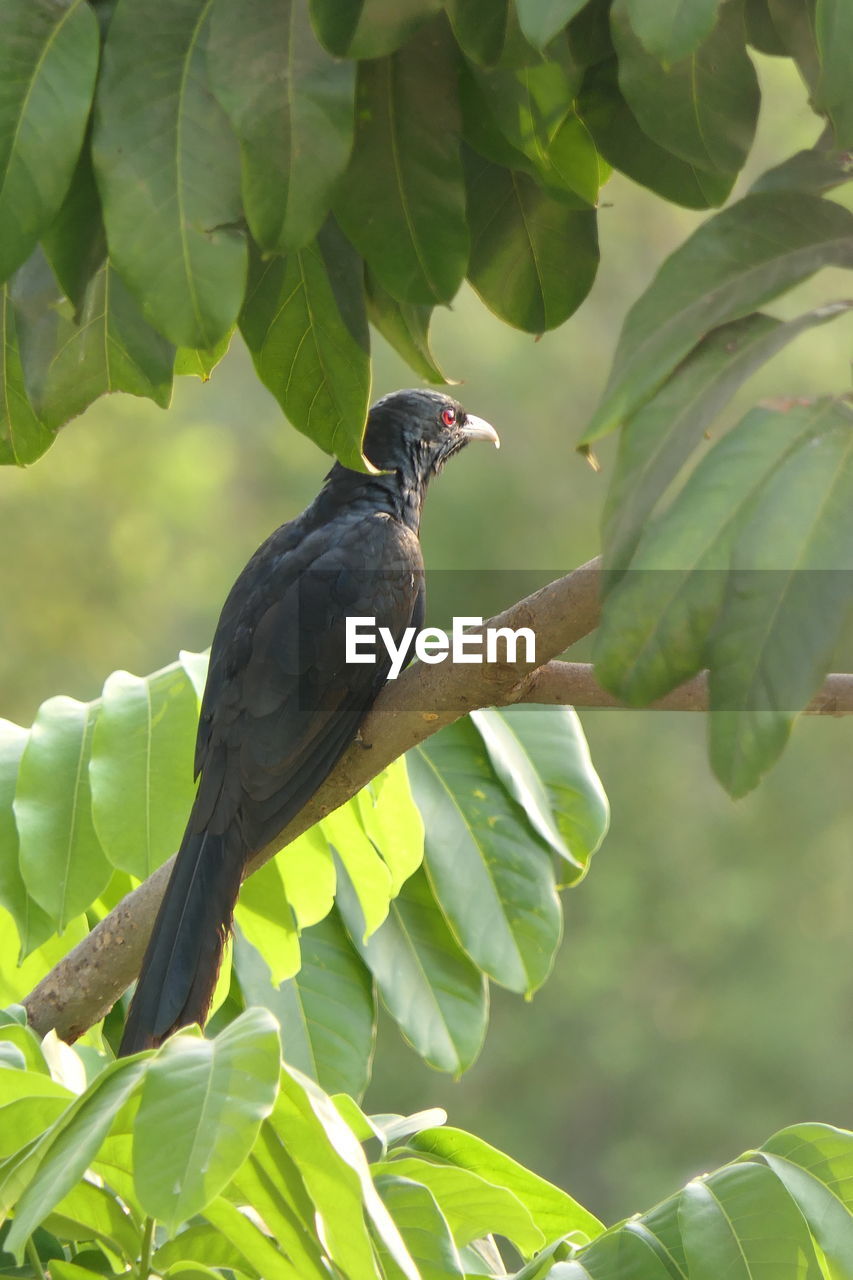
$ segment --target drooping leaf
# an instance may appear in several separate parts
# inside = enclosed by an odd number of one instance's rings
[[[256,948],[269,968],[273,984],[277,986],[283,979],[292,977],[300,968],[300,945],[296,922],[285,892],[279,860],[273,858],[246,880],[242,887],[234,918],[241,932],[252,947]]]
[[[301,1280],[299,1273],[289,1260],[285,1258],[265,1231],[236,1207],[220,1196],[206,1206],[204,1216],[225,1244],[228,1251],[237,1250],[243,1263],[236,1269],[250,1275],[261,1276],[268,1280]],[[217,1267],[222,1265],[221,1256],[217,1255],[215,1259]]]
[[[754,409],[706,455],[664,515],[649,525],[634,554],[631,571],[618,581],[607,598],[596,646],[596,670],[599,680],[626,702],[643,706],[681,683],[706,665],[708,635],[719,617],[724,600],[733,549],[759,495],[777,471],[826,424],[812,406],[784,413]]]
[[[220,1232],[208,1223],[199,1223],[189,1227],[164,1244],[153,1253],[152,1262],[158,1274],[166,1272],[171,1264],[183,1261],[199,1262],[204,1265],[218,1266],[235,1271],[245,1270],[248,1275],[261,1274],[253,1270],[245,1255],[227,1237],[224,1231]],[[247,1228],[252,1225],[245,1216],[241,1215]],[[216,1203],[221,1205],[225,1202],[220,1198]]]
[[[328,50],[336,56],[354,59],[374,59],[398,49],[420,26],[440,9],[442,0],[398,0],[390,5],[381,0],[310,0],[311,17],[318,37]]]
[[[696,48],[663,67],[655,53],[647,52],[631,21],[639,11],[651,13],[654,30],[669,33],[673,47],[683,43],[677,28],[670,26],[658,0],[616,0],[611,11],[611,28],[619,62],[619,88],[644,131],[664,148],[707,173],[734,174],[742,167],[754,135],[760,98],[755,70],[744,48],[742,18],[737,6],[723,6],[716,26]],[[702,7],[694,0],[683,10],[702,24]],[[648,23],[642,28],[650,35]]]
[[[98,24],[91,7],[82,0],[6,0],[3,16],[3,38],[0,44],[0,240],[0,282],[5,281],[24,262],[61,205],[72,176],[88,118],[98,61]]]
[[[332,909],[336,882],[336,872],[333,853],[319,825],[315,825],[289,844],[276,858],[278,864],[286,898],[292,909],[300,929],[304,929],[324,919]]]
[[[647,290],[632,307],[623,325],[607,387],[582,441],[586,445],[614,428],[636,411],[704,335],[718,325],[740,317],[827,265],[853,266],[853,214],[840,206],[811,195],[787,192],[752,194],[710,219],[667,259]]]
[[[793,419],[800,431],[798,444],[767,477],[737,535],[723,609],[708,650],[710,670],[710,757],[714,771],[733,796],[741,796],[754,787],[784,748],[797,712],[807,703],[827,671],[838,636],[853,611],[850,583],[853,555],[853,408],[830,399],[792,406],[785,413],[763,410],[772,431],[781,417]]]
[[[447,10],[456,40],[467,56],[480,65],[492,66],[500,59],[506,41],[508,24],[510,19],[509,0],[448,0]]]
[[[734,174],[708,173],[666,150],[644,132],[622,95],[618,83],[616,57],[610,57],[590,67],[584,79],[577,102],[577,110],[589,129],[599,151],[614,168],[669,200],[689,208],[703,209],[724,203],[734,182]]]
[[[238,938],[235,944],[234,960],[241,988],[248,1003],[262,1005],[272,1010],[280,1024],[283,1051],[287,1061],[313,1079],[329,1093],[341,1091],[359,1098],[368,1085],[375,1033],[375,997],[370,975],[354,950],[334,913],[300,934],[302,961],[298,974],[276,987],[271,983],[268,966]]]
[[[38,946],[52,934],[54,926],[50,918],[28,893],[19,865],[19,839],[12,806],[16,788],[19,765],[29,734],[27,730],[6,720],[0,720],[0,903],[13,918],[21,941],[21,957]]]
[[[259,1216],[267,1233],[271,1235],[300,1280],[328,1280],[328,1262],[317,1234],[313,1206],[307,1194],[297,1166],[279,1137],[267,1120],[262,1126],[260,1134],[251,1154],[238,1171],[227,1191],[230,1200],[239,1205],[250,1205]],[[241,1232],[234,1232],[235,1242],[245,1246],[246,1236]],[[253,1252],[246,1250],[247,1256],[251,1257]]]
[[[448,1225],[431,1191],[424,1185],[398,1175],[386,1174],[376,1178],[377,1189],[399,1228],[422,1280],[464,1280],[462,1263]],[[380,1247],[387,1280],[397,1280],[404,1274]]]
[[[312,245],[287,257],[253,258],[250,281],[240,326],[260,378],[274,394],[293,425],[348,466],[363,470],[361,443],[370,395],[369,339],[364,301],[362,264],[335,224],[330,220]]]
[[[767,0],[768,10],[779,41],[785,52],[794,59],[807,85],[813,90],[820,76],[820,59],[816,41],[816,0]]]
[[[59,1202],[46,1220],[45,1226],[64,1240],[79,1241],[97,1240],[128,1260],[136,1260],[139,1247],[139,1234],[131,1219],[110,1190],[81,1179]]]
[[[352,158],[333,207],[341,225],[382,285],[398,300],[425,305],[451,301],[465,274],[469,248],[465,214],[465,192],[458,142],[460,129],[459,110],[455,90],[457,50],[442,26],[433,24],[428,32],[390,57],[360,63],[358,81],[356,139]]]
[[[825,1274],[817,1259],[810,1234],[797,1206],[771,1170],[762,1164],[747,1162],[728,1166],[704,1178],[693,1180],[680,1194],[678,1216],[690,1280],[714,1280],[724,1274],[740,1280],[749,1280],[759,1271],[793,1280],[820,1280]]]
[[[425,866],[431,886],[456,938],[479,968],[512,990],[533,992],[547,977],[561,933],[561,916],[549,846],[541,838],[496,777],[481,740],[471,721],[461,720],[429,739],[406,758],[415,796],[424,819],[426,834]]]
[[[350,882],[342,879],[338,889],[338,904],[353,943],[374,978],[383,1001],[408,1041],[432,1067],[459,1075],[476,1059],[485,1035],[488,1018],[487,987],[483,976],[459,948],[436,902],[422,870],[408,880],[391,905],[388,919],[365,943],[362,938],[362,917]]]
[[[66,296],[78,307],[82,304],[86,287],[105,257],[107,249],[100,204],[92,163],[90,147],[84,146],[65,198],[57,214],[41,237],[41,246]]]
[[[626,0],[625,8],[632,29],[646,50],[665,66],[676,62],[692,53],[713,31],[722,0],[657,0]]]
[[[245,289],[247,257],[244,237],[236,225],[241,217],[239,149],[226,116],[206,85],[203,41],[212,0],[119,0],[109,27],[96,106],[93,154],[112,261],[141,305],[146,318],[175,345],[210,349],[231,329],[237,318]]]
[[[234,331],[229,331],[214,347],[206,350],[194,348],[180,347],[175,353],[174,372],[176,376],[183,375],[196,376],[204,382],[208,381],[214,369],[227,353]]]
[[[850,83],[850,64],[853,47],[853,9],[843,0],[818,0],[815,15],[815,33],[820,65],[820,71],[812,100],[816,109],[826,112],[832,122],[836,147],[840,149],[853,149],[853,96]]]
[[[41,704],[20,763],[14,806],[20,842],[20,868],[30,894],[54,921],[59,932],[97,897],[110,879],[111,869],[98,840],[92,821],[88,765],[96,714],[95,706],[59,695]]]
[[[624,426],[603,518],[604,589],[608,589],[628,564],[652,511],[717,414],[751,373],[804,331],[847,313],[853,304],[841,302],[823,306],[786,322],[759,312],[721,326],[705,337],[654,395]]]
[[[264,0],[215,0],[207,49],[212,88],[226,111],[241,143],[243,204],[253,237],[262,249],[282,253],[307,246],[325,221],[335,184],[345,169],[352,146],[356,63],[331,56],[318,42],[309,21],[307,0],[291,0],[271,6]]]
[[[853,1135],[846,1131],[820,1124],[800,1124],[780,1131],[749,1156],[763,1159],[785,1187],[802,1212],[832,1269],[832,1274],[844,1275],[853,1269]]]
[[[387,917],[393,889],[391,873],[364,830],[355,806],[348,804],[336,809],[321,821],[321,828],[325,837],[338,856],[354,887],[361,917],[361,931],[363,938],[371,936]]]
[[[579,307],[592,285],[599,261],[595,211],[575,208],[543,191],[528,175],[496,166],[469,151],[466,157],[469,220],[472,232],[471,258],[468,271],[470,281],[489,309],[514,327],[537,334],[558,326]]]
[[[245,1011],[212,1041],[184,1034],[169,1040],[149,1066],[134,1127],[134,1175],[139,1198],[148,1213],[158,1218],[173,1232],[180,1223],[203,1210],[224,1187],[252,1148],[262,1120],[272,1111],[278,1088],[280,1045],[276,1022],[265,1009]]]
[[[587,4],[588,0],[516,0],[516,6],[520,27],[527,40],[538,49],[544,49],[554,38]]]
[[[430,346],[429,329],[433,308],[427,305],[398,302],[368,270],[366,277],[366,292],[367,314],[370,322],[415,372],[430,384],[446,384],[452,381],[443,372],[437,363]]]
[[[0,464],[28,465],[42,455],[53,441],[55,432],[49,429],[39,418],[28,399],[21,360],[17,319],[9,285],[0,285]]]
[[[407,880],[420,866],[423,860],[424,840],[423,822],[411,792],[405,760],[399,759],[393,762],[357,793],[352,803],[365,832],[389,869],[392,895],[396,895]]]

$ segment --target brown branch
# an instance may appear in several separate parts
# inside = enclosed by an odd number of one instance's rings
[[[389,763],[445,725],[476,708],[526,702],[596,707],[625,706],[597,684],[590,665],[552,660],[596,627],[598,620],[598,562],[594,560],[516,604],[485,625],[490,627],[531,628],[536,632],[537,664],[525,662],[474,665],[446,662],[432,666],[416,664],[386,686],[362,726],[359,743],[354,744],[310,802],[279,836],[251,860],[248,875],[310,826],[350,798]],[[41,1034],[54,1027],[63,1039],[72,1040],[105,1015],[138,972],[144,948],[172,867],[173,858],[128,896],[52,970],[25,1000],[30,1024]],[[853,715],[853,675],[830,675],[805,714]],[[708,709],[707,679],[703,673],[652,705],[652,710],[703,711]]]

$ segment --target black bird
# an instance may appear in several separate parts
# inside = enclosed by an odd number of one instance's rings
[[[385,396],[370,410],[363,449],[380,474],[362,474],[335,463],[317,497],[303,513],[274,532],[253,555],[228,594],[214,637],[196,744],[197,795],[145,956],[118,1053],[124,1055],[157,1045],[174,1029],[206,1018],[244,869],[251,856],[271,841],[307,802],[357,735],[359,725],[387,678],[391,658],[379,644],[376,664],[345,663],[345,618],[367,616],[390,630],[398,647],[407,626],[422,627],[424,614],[423,564],[418,532],[429,479],[470,440],[499,441],[494,429],[443,393],[413,389]]]

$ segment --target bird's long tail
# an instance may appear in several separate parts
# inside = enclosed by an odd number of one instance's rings
[[[174,1029],[197,1022],[203,1023],[213,994],[245,862],[245,852],[241,836],[233,826],[223,834],[186,831],[148,945],[118,1053],[123,1056],[158,1045]]]

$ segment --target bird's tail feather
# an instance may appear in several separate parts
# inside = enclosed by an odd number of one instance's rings
[[[240,885],[245,858],[240,835],[232,828],[223,834],[186,832],[153,929],[129,1012],[119,1051],[120,1057],[158,1045],[173,1029],[205,1020],[213,993]]]

